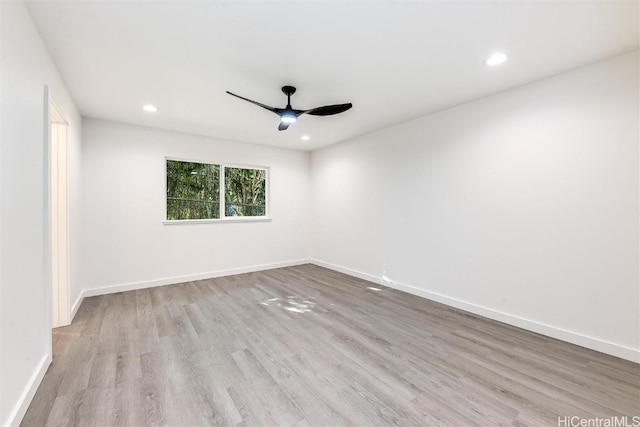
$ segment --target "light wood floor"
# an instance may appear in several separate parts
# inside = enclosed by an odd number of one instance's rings
[[[177,426],[216,425],[304,426],[389,425],[430,426],[505,425],[558,426],[558,417],[585,417],[640,416],[640,365],[635,364],[472,315],[446,306],[311,265],[288,268],[88,298],[83,303],[72,325],[54,330],[54,359],[22,423],[29,426],[53,425],[110,426],[168,425]]]

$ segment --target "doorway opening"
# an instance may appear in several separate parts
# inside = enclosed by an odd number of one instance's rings
[[[67,177],[68,153],[68,123],[54,104],[50,103],[50,205],[51,255],[52,311],[52,328],[70,325],[69,272],[69,247],[68,224],[68,181]]]

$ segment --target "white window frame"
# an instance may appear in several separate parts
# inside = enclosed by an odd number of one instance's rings
[[[215,223],[228,223],[257,222],[270,222],[272,219],[270,215],[270,168],[266,166],[261,166],[231,163],[189,159],[173,157],[164,157],[163,163],[164,177],[164,190],[163,194],[164,200],[164,216],[163,224],[167,225],[190,224]],[[219,218],[172,220],[167,219],[167,161],[176,161],[192,163],[196,163],[219,166],[219,171],[220,175],[219,180]],[[235,168],[265,170],[265,216],[226,216],[226,210],[225,187],[225,168]]]

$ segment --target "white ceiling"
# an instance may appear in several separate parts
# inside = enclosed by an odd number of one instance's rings
[[[289,0],[272,1],[246,0],[208,1],[71,1],[27,1],[28,9],[83,116],[119,121],[228,139],[300,149],[314,149],[511,88],[599,60],[639,49],[638,1],[311,1]],[[327,104],[352,102],[355,107],[343,114],[326,117],[303,116],[285,132],[277,131],[278,117],[273,113],[225,94],[225,89],[269,105],[284,107],[286,99],[279,88],[288,83],[299,89],[292,99],[293,108],[305,109]],[[497,49],[509,54],[509,62],[492,69],[482,64],[486,57]],[[155,103],[161,110],[153,115],[141,110],[143,103]],[[300,139],[303,133],[312,136],[308,142]]]

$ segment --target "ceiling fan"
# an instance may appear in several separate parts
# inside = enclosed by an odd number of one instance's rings
[[[283,86],[281,89],[283,93],[287,96],[287,106],[284,108],[277,108],[266,105],[256,101],[251,100],[228,91],[226,93],[252,103],[275,113],[280,117],[280,123],[277,130],[286,130],[291,124],[295,122],[300,115],[305,114],[320,116],[326,116],[341,113],[351,108],[353,104],[349,103],[330,105],[318,107],[306,110],[292,109],[290,101],[290,97],[296,92],[296,88],[292,86]]]

